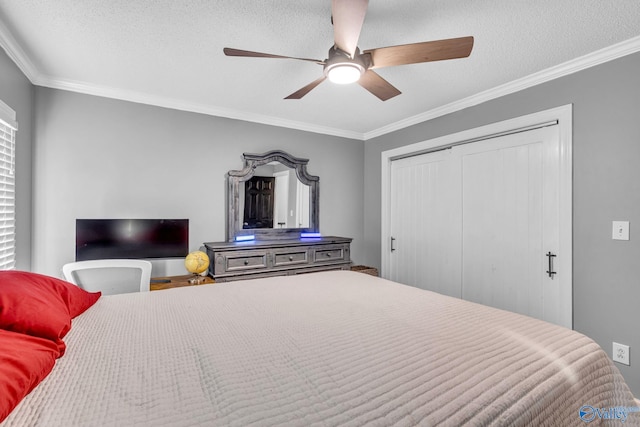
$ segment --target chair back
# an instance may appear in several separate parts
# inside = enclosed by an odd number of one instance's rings
[[[148,261],[144,260],[122,259],[105,259],[101,260],[82,261],[65,264],[63,268],[63,274],[66,280],[90,292],[101,291],[103,295],[107,295],[149,291],[152,264]]]

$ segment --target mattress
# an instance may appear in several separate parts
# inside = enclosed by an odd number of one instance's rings
[[[602,418],[605,410],[623,413],[627,425],[640,425],[636,404],[620,373],[599,346],[581,334],[545,322],[384,280],[373,276],[346,271],[336,271],[284,277],[276,277],[142,293],[105,296],[75,320],[66,340],[67,351],[44,381],[22,401],[1,426],[276,426],[387,426],[538,425],[559,426],[584,425],[585,417]]]

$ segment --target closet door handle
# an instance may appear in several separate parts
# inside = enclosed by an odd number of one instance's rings
[[[548,274],[549,278],[553,279],[555,274],[557,274],[558,273],[554,271],[553,263],[553,259],[557,256],[549,251],[546,255],[548,258],[548,270],[545,272]]]
[[[395,240],[397,240],[393,237],[391,237],[390,240],[390,248],[391,252],[395,251],[396,250],[395,245]]]

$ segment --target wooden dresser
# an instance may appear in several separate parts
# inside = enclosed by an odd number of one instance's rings
[[[273,276],[298,274],[311,272],[331,270],[349,270],[351,266],[350,251],[351,238],[337,237],[322,237],[320,238],[307,238],[280,240],[258,240],[246,242],[212,242],[204,243],[210,262],[209,271],[215,282],[223,282],[244,279]]]

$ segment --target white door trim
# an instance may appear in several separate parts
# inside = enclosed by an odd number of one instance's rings
[[[381,152],[381,277],[388,277],[390,265],[390,194],[391,162],[396,159],[419,154],[435,149],[452,145],[464,141],[481,138],[514,130],[533,126],[555,120],[558,120],[560,144],[560,186],[559,190],[560,206],[560,252],[565,254],[566,258],[572,260],[572,107],[572,103],[563,106],[463,131]],[[568,279],[568,283],[572,283],[572,263],[560,263],[560,269],[559,274]],[[568,310],[564,324],[573,325],[572,310]],[[571,286],[565,291],[571,293],[567,297],[566,301],[572,301]]]

